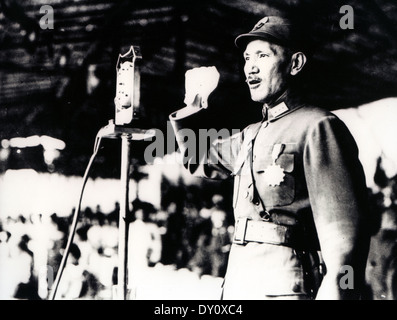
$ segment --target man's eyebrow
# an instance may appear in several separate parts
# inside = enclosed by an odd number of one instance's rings
[[[275,51],[270,48],[267,50],[258,50],[252,53],[253,54],[257,54],[255,55],[263,53],[267,54],[271,53],[275,54]],[[250,53],[245,51],[243,54],[245,56],[252,54]]]

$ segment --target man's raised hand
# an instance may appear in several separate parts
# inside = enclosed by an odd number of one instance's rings
[[[218,85],[220,75],[215,65],[210,67],[204,67],[194,68],[187,71],[185,75],[185,97],[184,102],[187,106],[191,106],[204,108],[208,108],[208,99],[209,95],[213,92]]]

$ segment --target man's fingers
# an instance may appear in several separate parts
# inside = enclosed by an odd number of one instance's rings
[[[219,81],[220,75],[216,67],[212,66],[213,67],[201,67],[188,70],[185,74],[185,98],[184,102],[187,104],[192,104],[197,94],[201,95],[202,101],[202,107],[206,107],[206,104],[208,97],[217,86]]]

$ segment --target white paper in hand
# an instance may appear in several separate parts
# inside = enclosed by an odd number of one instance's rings
[[[219,81],[220,75],[216,67],[212,66],[213,67],[203,67],[191,69],[186,72],[185,77],[185,97],[184,102],[187,106],[192,105],[197,95],[201,96],[201,107],[206,108],[208,107],[208,98],[210,94],[214,91],[217,86]]]

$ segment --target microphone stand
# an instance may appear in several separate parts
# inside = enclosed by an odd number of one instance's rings
[[[116,96],[114,100],[116,109],[115,116],[115,121],[110,119],[108,125],[100,129],[97,135],[97,138],[121,139],[121,161],[120,190],[121,196],[119,218],[118,253],[118,282],[113,293],[113,298],[119,300],[127,300],[128,296],[128,258],[129,204],[129,190],[131,159],[131,144],[133,140],[144,140],[155,136],[155,129],[139,129],[133,127],[133,120],[139,116],[139,94],[140,76],[138,69],[135,65],[137,59],[141,59],[140,48],[131,46],[129,51],[123,55],[119,55],[119,59],[117,63],[117,81]],[[86,179],[85,178],[84,182],[79,204],[76,209],[73,224],[73,228],[68,240],[65,254],[62,259],[60,268],[54,283],[49,294],[49,299],[54,300],[56,293],[67,258],[77,223],[78,219],[78,212],[80,208],[81,199]],[[97,151],[96,149],[87,168],[85,177],[86,178]]]
[[[115,102],[115,120],[110,120],[107,126],[101,129],[100,133],[103,138],[116,139],[121,139],[121,158],[120,191],[121,197],[120,202],[119,225],[118,250],[118,280],[114,296],[116,300],[127,300],[128,296],[128,272],[127,268],[128,264],[128,243],[129,221],[129,190],[131,159],[131,145],[133,140],[142,140],[153,137],[156,132],[152,129],[140,129],[132,127],[133,121],[139,114],[140,78],[138,68],[136,65],[137,59],[141,59],[140,48],[136,46],[131,46],[129,51],[123,55],[119,55],[116,69],[117,73],[117,82]]]
[[[127,270],[128,258],[128,244],[129,222],[129,192],[131,153],[131,145],[133,140],[143,140],[154,136],[156,132],[152,129],[147,130],[143,129],[131,128],[115,125],[112,119],[110,120],[108,125],[102,129],[101,135],[103,138],[116,139],[121,139],[121,163],[120,186],[120,191],[121,197],[120,202],[119,225],[118,252],[118,276],[117,274],[118,283],[116,287],[115,300],[127,300],[128,296],[128,290],[127,286],[128,282],[128,274]]]

